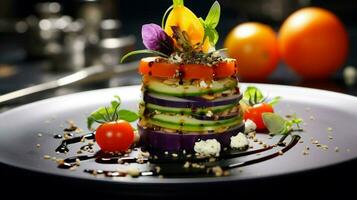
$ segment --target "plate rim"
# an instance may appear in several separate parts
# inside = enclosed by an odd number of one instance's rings
[[[318,166],[307,169],[304,169],[288,172],[281,174],[264,175],[253,177],[244,177],[236,180],[234,176],[214,177],[186,178],[165,178],[158,181],[155,179],[148,179],[136,181],[140,179],[128,179],[116,181],[116,180],[105,178],[98,178],[90,176],[74,176],[69,173],[61,174],[45,171],[41,171],[40,169],[28,168],[0,160],[0,164],[19,169],[47,175],[54,177],[63,177],[72,179],[99,182],[97,181],[121,185],[138,185],[142,186],[146,185],[177,184],[188,184],[211,183],[223,183],[230,182],[251,181],[269,178],[273,178],[286,176],[323,169],[336,166],[345,163],[357,160],[357,157],[322,166]],[[90,90],[48,98],[42,100],[36,101],[16,107],[4,112],[0,113],[0,118],[10,115],[14,112],[18,112],[22,110],[38,104],[45,104],[48,102],[59,101],[62,99],[70,98],[71,96],[86,95],[94,93],[126,88],[127,89],[139,87],[141,85],[130,85],[132,86],[127,86]],[[274,84],[256,83],[252,83],[240,82],[238,87],[245,87],[248,85],[252,85],[258,87],[268,87],[277,88],[275,87],[286,89],[292,88],[296,90],[302,90],[314,93],[327,95],[330,94],[337,95],[356,102],[357,105],[357,97],[352,95],[331,91],[305,87]]]

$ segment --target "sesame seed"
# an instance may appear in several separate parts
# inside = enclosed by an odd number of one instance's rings
[[[299,143],[304,143],[304,141],[302,140],[300,140]]]
[[[184,168],[189,168],[190,164],[191,163],[187,162],[184,164]]]
[[[217,166],[215,167],[214,168],[213,166],[212,171],[215,175],[216,176],[222,176],[223,175],[223,171],[221,167]]]
[[[307,151],[303,151],[302,154],[305,155],[309,155],[309,152]]]
[[[77,166],[81,165],[80,164],[80,159],[77,158],[75,161]]]
[[[339,148],[336,146],[335,148],[335,152],[339,152]]]
[[[47,155],[44,155],[43,158],[46,159],[51,159],[51,156]]]
[[[259,141],[258,144],[260,144],[260,145],[264,143],[261,141]]]
[[[55,157],[51,157],[51,160],[56,161],[58,159]]]
[[[156,166],[155,169],[156,173],[159,173],[161,169],[159,166]]]
[[[278,153],[279,155],[283,155],[283,151],[280,150]]]
[[[59,165],[64,164],[64,160],[62,159],[56,159],[56,163]]]
[[[172,153],[172,157],[178,157],[178,154],[174,153]]]
[[[42,137],[42,134],[40,133],[37,134],[38,137]]]
[[[333,130],[333,128],[329,127],[327,129],[328,132],[332,132]]]
[[[330,140],[334,139],[333,138],[333,136],[329,135],[328,138]]]
[[[164,154],[167,155],[168,155],[168,151],[165,151]]]
[[[317,140],[315,140],[311,143],[315,144],[319,144],[319,141]]]
[[[40,148],[41,145],[40,144],[36,144],[36,147],[39,148]]]
[[[258,142],[258,139],[256,138],[255,137],[253,141],[255,142]]]

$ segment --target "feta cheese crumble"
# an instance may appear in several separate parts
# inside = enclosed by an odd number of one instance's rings
[[[244,134],[240,132],[240,133],[237,134],[239,135],[233,136],[231,138],[231,142],[230,144],[231,148],[238,149],[243,149],[249,146],[249,141],[245,135],[246,134]]]
[[[206,156],[204,157],[213,156],[219,156],[219,154],[221,150],[221,144],[215,139],[207,139],[209,140],[203,141],[204,140],[195,143],[194,147],[194,151],[200,155],[201,156]]]
[[[199,86],[202,88],[208,88],[208,87],[207,83],[203,80],[202,79],[199,83]]]
[[[248,119],[245,121],[245,130],[244,132],[245,134],[255,131],[257,127],[256,125],[252,120]]]

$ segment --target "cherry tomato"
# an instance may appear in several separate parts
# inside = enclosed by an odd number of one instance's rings
[[[129,122],[122,120],[121,120],[113,122],[109,122],[102,124],[97,128],[95,138],[102,151],[107,152],[121,152],[125,151],[133,144],[134,140],[134,131],[132,127]]]
[[[269,112],[274,112],[273,108],[270,104],[264,103],[260,103],[248,108],[247,109],[244,114],[244,120],[250,119],[251,120],[256,124],[258,130],[266,129],[262,117],[262,113]]]
[[[293,13],[283,24],[279,32],[279,41],[280,51],[283,59],[288,65],[291,68],[301,76],[307,79],[326,78],[330,76],[340,68],[345,62],[348,55],[348,50],[349,46],[348,39],[348,35],[346,29],[340,20],[330,11],[320,8],[311,7],[301,9]]]
[[[238,74],[242,79],[248,80],[261,81],[261,79],[264,79],[270,75],[276,68],[279,61],[279,49],[278,42],[276,34],[272,28],[266,25],[259,23],[250,22],[248,23],[244,23],[237,26],[227,35],[224,45],[227,49],[228,56],[237,59],[238,69]]]

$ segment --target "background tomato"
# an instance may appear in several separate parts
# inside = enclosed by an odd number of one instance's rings
[[[278,45],[278,41],[275,33],[269,26],[259,23],[244,23],[236,27],[230,32],[226,38],[224,45],[227,49],[228,56],[237,59],[238,67],[238,73],[243,79],[256,80],[265,78],[274,71],[279,61]]]
[[[134,131],[132,127],[129,122],[122,120],[118,120],[120,121],[113,122],[109,122],[102,124],[97,128],[95,136],[96,141],[100,147],[102,151],[107,152],[123,152],[125,151],[133,144],[134,140]]]
[[[260,103],[246,109],[244,113],[244,120],[250,119],[251,120],[256,124],[257,128],[255,129],[260,130],[266,129],[262,117],[262,113],[269,112],[274,112],[273,108],[270,104],[264,103]]]
[[[344,26],[334,14],[324,9],[311,7],[302,9],[295,12],[283,23],[279,33],[279,43],[281,55],[284,60],[292,69],[305,78],[326,78],[339,69],[346,60],[348,49],[348,37]]]

